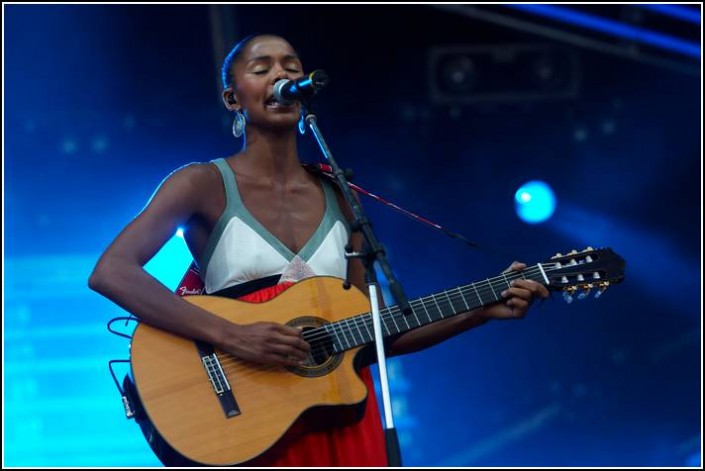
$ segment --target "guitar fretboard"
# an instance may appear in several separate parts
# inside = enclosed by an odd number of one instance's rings
[[[542,263],[519,272],[511,272],[492,278],[447,290],[410,301],[412,313],[404,314],[397,305],[379,310],[383,336],[386,338],[487,305],[503,300],[501,293],[508,288],[514,279],[528,279],[544,283],[548,282]],[[308,341],[315,341],[325,344],[324,348],[330,353],[337,353],[370,343],[374,340],[374,330],[372,313],[365,313],[322,326],[307,332],[304,337]]]

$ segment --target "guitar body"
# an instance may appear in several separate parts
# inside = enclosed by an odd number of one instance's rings
[[[191,460],[208,465],[236,465],[251,461],[281,440],[304,412],[321,412],[328,417],[355,415],[367,397],[367,389],[355,369],[354,360],[361,347],[320,359],[301,368],[270,366],[241,361],[221,352],[216,352],[233,398],[237,406],[237,413],[228,417],[207,372],[196,342],[140,323],[134,333],[131,345],[131,365],[137,391],[149,418],[163,437],[172,447]],[[244,324],[267,321],[306,328],[335,322],[369,310],[369,300],[357,289],[344,290],[340,279],[329,277],[313,277],[297,283],[273,299],[263,303],[249,303],[221,297],[200,295],[188,296],[182,298],[233,323]]]

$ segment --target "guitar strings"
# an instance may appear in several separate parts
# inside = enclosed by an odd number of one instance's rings
[[[381,318],[387,321],[391,320],[396,327],[398,333],[402,331],[397,324],[406,324],[406,330],[424,325],[419,318],[417,313],[421,313],[421,307],[430,321],[433,320],[426,306],[430,300],[437,306],[442,319],[442,306],[446,308],[451,307],[453,311],[460,311],[474,309],[466,301],[464,293],[470,294],[475,291],[481,296],[489,296],[491,292],[497,301],[501,299],[497,297],[492,283],[503,279],[509,287],[509,279],[524,278],[523,274],[540,273],[540,269],[534,268],[523,272],[502,274],[494,279],[487,280],[475,284],[475,287],[471,290],[472,285],[458,287],[447,291],[445,297],[433,295],[410,302],[417,324],[413,328],[409,323],[406,315],[401,315],[397,306],[386,308],[380,310]],[[372,318],[370,314],[366,313],[323,326],[304,332],[304,339],[313,345],[310,355],[316,356],[332,353],[338,353],[362,344],[357,341],[358,337],[354,330],[357,330],[363,343],[366,339],[372,340],[374,338],[370,330]],[[329,347],[334,346],[336,341],[343,348],[331,352]],[[460,299],[467,309],[456,310],[454,306],[459,304]],[[388,336],[392,334],[389,327],[390,323],[386,322]],[[347,334],[352,333],[352,340]],[[458,293],[447,294],[454,291]],[[367,337],[363,331],[367,332]],[[332,333],[328,328],[332,329]]]
[[[425,313],[429,321],[433,321],[429,312],[429,306],[433,312],[435,304],[442,319],[443,308],[451,307],[454,312],[453,315],[466,310],[472,310],[484,304],[490,304],[494,301],[482,302],[482,298],[493,296],[496,302],[503,300],[496,294],[504,289],[504,285],[509,286],[510,281],[520,278],[526,279],[524,275],[540,275],[539,279],[543,282],[543,274],[540,267],[533,267],[520,272],[504,273],[497,277],[473,284],[458,287],[448,290],[441,294],[428,296],[410,302],[417,323],[414,327],[409,323],[410,315],[401,315],[398,305],[380,310],[380,315],[383,320],[387,321],[391,320],[399,334],[403,330],[398,327],[406,323],[406,330],[424,325],[417,315]],[[327,327],[332,328],[334,336],[339,340],[338,333],[343,334],[349,349],[358,345],[355,330],[359,332],[361,340],[365,341],[366,337],[362,331],[364,327],[371,340],[369,328],[371,320],[371,314],[367,313],[332,323],[330,323],[305,333],[304,338],[311,343],[330,337],[331,333]],[[563,268],[558,264],[544,264],[544,273],[549,273],[557,269]],[[473,296],[473,290],[480,301],[479,305],[469,305],[467,301],[467,295]],[[385,322],[387,329],[387,335],[392,335],[391,323]],[[353,342],[348,341],[347,331],[352,334]],[[465,309],[456,309],[456,306],[464,305]],[[502,282],[501,286],[497,286],[497,282]],[[577,275],[584,272],[578,270]],[[339,341],[340,346],[346,347]],[[419,307],[424,309],[415,309]]]
[[[421,307],[430,321],[433,321],[426,306],[429,300],[436,305],[442,318],[442,306],[446,308],[451,307],[453,311],[460,312],[476,308],[468,304],[465,296],[475,291],[478,297],[488,296],[492,295],[497,301],[501,300],[497,295],[494,285],[499,281],[503,281],[508,287],[510,280],[526,277],[524,275],[540,274],[541,270],[537,267],[532,267],[520,272],[514,272],[504,273],[497,277],[469,285],[456,287],[447,291],[440,295],[431,295],[410,302],[417,323],[414,327],[410,325],[406,315],[401,315],[397,305],[380,310],[381,318],[387,321],[391,320],[396,327],[398,333],[402,331],[395,319],[399,319],[399,324],[406,324],[406,330],[424,325],[419,318],[417,312],[421,314]],[[374,339],[370,330],[371,314],[365,313],[304,332],[303,337],[314,347],[309,355],[318,356],[322,354],[339,353],[343,351],[360,345],[355,329],[359,333],[359,337],[364,343],[366,339]],[[328,347],[334,346],[336,339],[342,350],[330,352]],[[228,366],[233,362],[239,361],[233,357],[231,361],[223,360],[223,365]],[[465,309],[456,309],[454,305],[460,305],[461,299]],[[340,339],[339,332],[344,337],[347,348]],[[392,333],[386,323],[388,336]],[[349,340],[348,333],[352,333],[352,341]],[[333,330],[334,340],[328,327]],[[545,269],[551,271],[550,266]],[[324,339],[326,344],[321,345]]]
[[[540,266],[535,266],[520,272],[503,273],[499,276],[469,285],[461,286],[445,291],[445,299],[441,296],[431,295],[411,301],[412,308],[422,306],[431,321],[432,320],[425,306],[428,299],[432,299],[441,312],[441,302],[446,308],[450,306],[455,312],[463,310],[456,310],[453,301],[461,298],[467,309],[472,309],[468,304],[463,293],[469,294],[473,289],[478,296],[482,304],[482,295],[488,296],[490,291],[497,300],[496,293],[493,285],[502,280],[509,286],[510,280],[525,278],[526,274],[541,275],[542,282],[544,281]],[[333,341],[325,327],[327,325],[339,330],[344,333],[346,329],[350,331],[357,329],[361,336],[361,340],[366,340],[359,326],[362,324],[370,337],[369,324],[371,320],[371,313],[365,313],[333,323],[325,325],[304,333],[304,337],[310,342],[320,341],[321,335],[325,336],[329,344]],[[267,365],[257,364],[257,368],[244,364],[230,354],[224,352],[220,352],[221,367],[229,373],[245,372],[239,377],[246,377],[263,372],[286,371],[286,367],[279,365]],[[405,320],[407,327],[411,328],[397,306],[393,306],[380,311],[380,315],[383,320],[398,318]],[[317,344],[316,348],[311,351],[310,355],[330,354],[326,345]],[[544,274],[563,268],[560,264],[543,264]],[[352,345],[349,341],[347,349],[339,341],[339,345],[344,349],[331,353],[341,353],[360,344]],[[564,268],[564,275],[570,275],[584,273],[584,269],[570,274]],[[414,315],[420,324],[418,317],[414,310]],[[338,333],[334,332],[337,340],[339,340]],[[354,333],[352,341],[357,342]],[[394,322],[395,326],[399,329],[398,325]],[[392,334],[387,328],[388,334]],[[450,293],[454,291],[458,294]],[[325,332],[321,333],[322,328]]]
[[[339,354],[358,345],[347,342],[347,349],[340,340],[339,331],[346,340],[346,330],[352,331],[356,327],[362,336],[361,324],[369,335],[370,341],[373,337],[370,332],[371,313],[364,313],[338,322],[324,325],[309,331],[304,332],[304,339],[312,344],[310,359],[322,355]],[[503,273],[499,276],[469,285],[457,287],[447,291],[444,300],[442,296],[432,295],[409,301],[415,316],[418,308],[422,307],[431,321],[432,320],[426,306],[430,298],[443,316],[441,306],[450,307],[455,311],[453,300],[463,299],[463,304],[467,304],[463,292],[470,294],[474,291],[480,296],[490,296],[490,292],[497,299],[493,284],[502,281],[508,286],[511,280],[522,278],[526,279],[525,275],[537,275],[541,272],[540,268],[534,267],[520,272]],[[218,356],[221,366],[229,375],[236,374],[242,379],[258,373],[263,369],[269,372],[279,370],[286,371],[284,366],[278,365],[263,365],[255,369],[228,353],[220,352]],[[404,319],[409,329],[408,322],[397,306],[380,309],[380,316],[387,324],[391,318],[400,333],[400,329],[394,318]],[[335,341],[325,326],[332,326],[335,337],[342,349],[331,353],[327,347]],[[321,345],[321,339],[327,340],[326,345]],[[455,291],[458,293],[448,295],[448,291]],[[343,325],[343,323],[349,324],[353,322],[353,327]],[[387,334],[392,334],[388,327]],[[467,309],[473,309],[469,305]],[[417,315],[416,320],[420,323]]]
[[[423,325],[418,316],[424,312],[431,322],[433,320],[430,315],[427,306],[433,308],[432,304],[436,304],[439,309],[441,305],[452,307],[454,311],[460,312],[474,309],[478,307],[467,303],[467,295],[482,298],[492,295],[496,301],[501,301],[501,297],[497,296],[496,283],[501,280],[509,287],[509,281],[519,278],[524,278],[524,274],[539,274],[541,270],[536,268],[532,270],[528,269],[518,274],[507,273],[497,277],[473,284],[450,289],[438,295],[434,294],[410,301],[413,313],[408,315],[402,315],[397,305],[380,309],[380,317],[385,320],[391,320],[397,329],[397,333],[402,332],[395,319],[404,320],[400,324],[407,324],[407,328],[412,328],[407,319],[409,316],[413,315],[418,323],[416,327]],[[304,333],[305,341],[316,341],[329,336],[326,326],[342,332],[357,330],[361,332],[360,326],[367,328],[371,317],[371,313],[366,313],[326,325]],[[466,309],[456,310],[454,305],[464,305]],[[391,336],[392,332],[388,329],[387,334]],[[352,328],[348,325],[353,322]],[[418,307],[423,309],[413,309]]]

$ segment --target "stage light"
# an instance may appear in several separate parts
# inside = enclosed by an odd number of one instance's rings
[[[543,16],[569,24],[573,24],[584,28],[646,44],[699,59],[701,55],[701,48],[699,43],[645,28],[633,26],[629,24],[559,6],[534,4],[507,4],[505,6],[529,13]],[[690,12],[685,9],[661,8],[660,12],[675,15],[692,22],[700,22],[700,15],[695,12]]]
[[[520,187],[515,194],[515,209],[518,216],[521,220],[530,224],[536,224],[541,223],[549,219],[555,211],[556,203],[554,192],[547,183],[540,181],[529,181]]]
[[[475,86],[477,75],[476,67],[473,61],[469,56],[463,55],[451,55],[442,59],[439,65],[438,78],[441,87],[451,93],[466,93],[472,91]]]

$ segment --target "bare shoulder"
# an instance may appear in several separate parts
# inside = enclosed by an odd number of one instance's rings
[[[200,212],[206,207],[213,202],[213,197],[220,192],[212,191],[223,185],[217,169],[211,164],[207,162],[193,162],[182,166],[174,170],[162,180],[146,207],[147,212],[160,214],[164,212],[182,214],[192,214]]]
[[[219,172],[213,164],[209,162],[192,162],[176,169],[168,175],[164,182],[174,183],[180,185],[190,185],[199,188],[207,188],[211,185],[219,182],[220,178]]]

